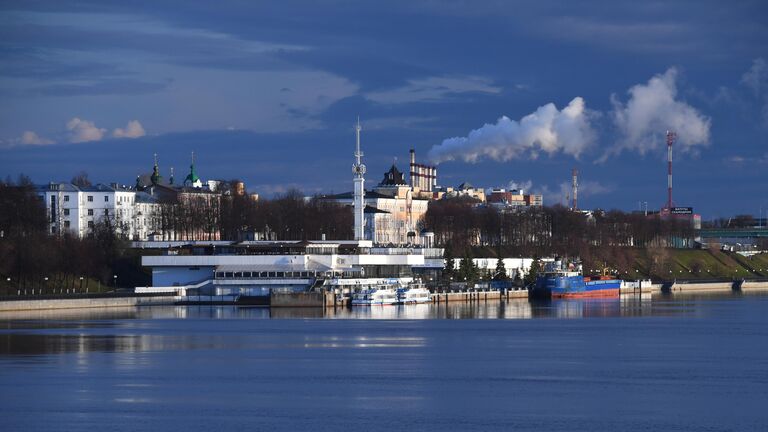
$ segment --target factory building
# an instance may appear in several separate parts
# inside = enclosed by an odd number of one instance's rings
[[[437,167],[417,163],[416,158],[415,149],[410,149],[410,185],[414,193],[427,192],[431,192],[437,188]]]
[[[500,188],[498,189],[493,189],[487,199],[488,204],[489,204],[500,209],[521,209],[531,207],[541,207],[543,204],[543,196],[540,194],[525,194],[522,189],[505,190],[505,189]]]
[[[466,198],[470,198],[478,201],[482,203],[486,203],[486,196],[484,188],[478,188],[467,182],[464,182],[455,188],[451,187],[439,187],[432,193],[435,199]]]

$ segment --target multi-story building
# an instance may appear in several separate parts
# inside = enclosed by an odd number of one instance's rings
[[[503,209],[518,209],[528,207],[541,207],[543,204],[543,196],[540,194],[524,194],[523,189],[515,189],[508,191],[504,189],[493,189],[487,199],[487,202],[491,205]]]
[[[52,183],[38,188],[38,195],[45,201],[50,233],[60,235],[68,233],[82,238],[92,232],[97,224],[106,224],[112,227],[118,235],[133,239],[145,239],[155,228],[155,216],[158,210],[156,200],[144,192],[139,192],[127,186],[114,184],[110,185],[80,186],[69,183]]]

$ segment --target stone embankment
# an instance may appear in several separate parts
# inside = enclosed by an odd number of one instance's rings
[[[0,312],[64,309],[97,308],[129,307],[153,305],[174,305],[179,298],[175,296],[163,295],[139,296],[132,295],[120,296],[116,295],[114,296],[90,296],[78,298],[30,298],[7,300],[0,301]]]

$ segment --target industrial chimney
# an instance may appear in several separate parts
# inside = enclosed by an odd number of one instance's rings
[[[668,150],[668,197],[666,207],[669,210],[671,210],[673,206],[672,193],[672,148],[673,144],[676,139],[676,132],[668,130],[666,133]]]

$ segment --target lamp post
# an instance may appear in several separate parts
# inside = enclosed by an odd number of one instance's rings
[[[116,281],[118,277],[117,275],[113,275],[113,287],[116,291]]]

